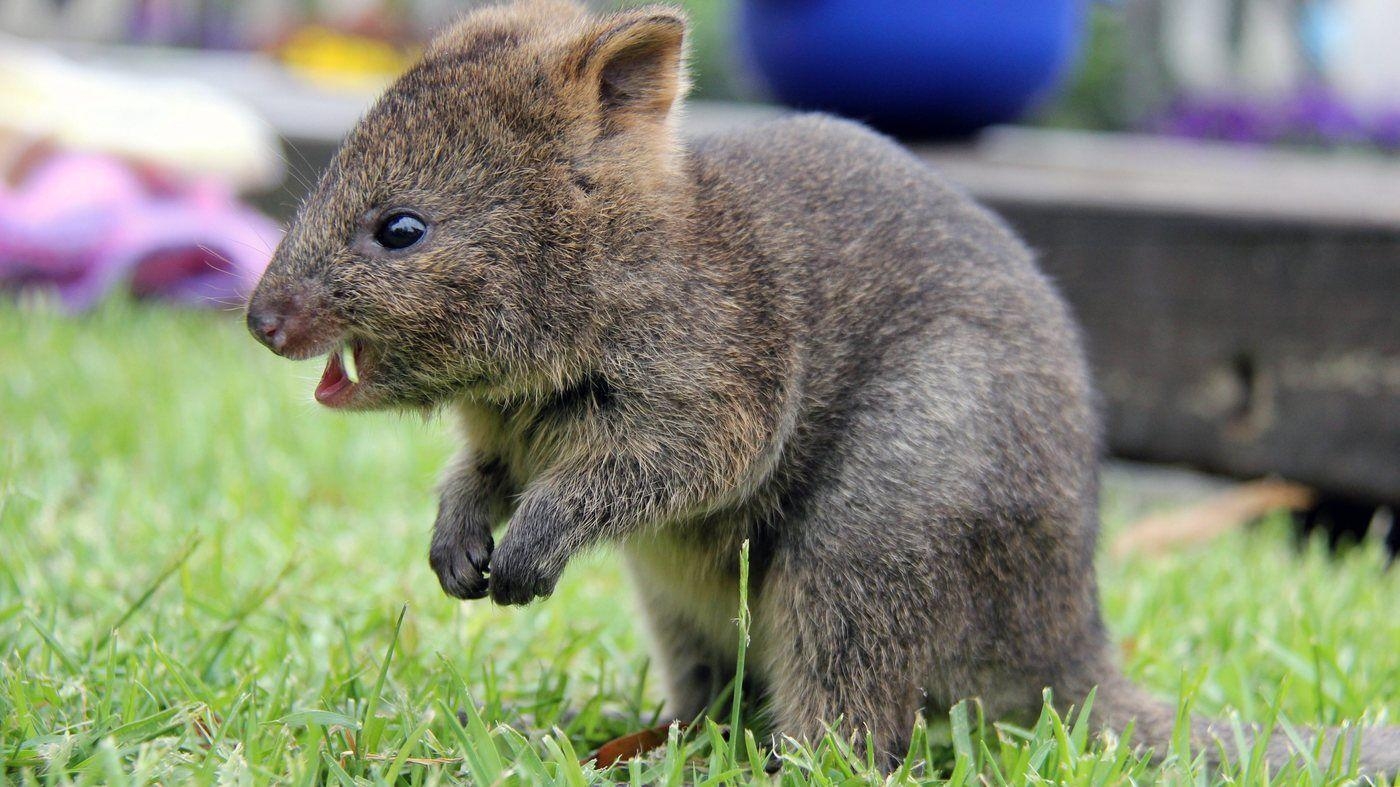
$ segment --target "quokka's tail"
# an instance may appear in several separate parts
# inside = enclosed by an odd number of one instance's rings
[[[1325,764],[1340,755],[1347,764],[1355,755],[1361,775],[1394,778],[1400,775],[1400,726],[1347,729],[1304,727],[1294,729],[1297,742],[1282,729],[1273,729],[1266,746],[1266,760],[1272,770],[1278,770],[1303,754],[1317,753],[1319,762]],[[1132,722],[1132,739],[1163,755],[1170,749],[1175,731],[1176,708],[1156,698],[1116,672],[1109,678],[1100,682],[1090,711],[1096,723],[1121,732]],[[1219,765],[1222,758],[1248,757],[1258,736],[1265,732],[1257,726],[1243,725],[1243,748],[1235,724],[1195,716],[1190,723],[1191,747],[1194,752],[1204,752],[1211,766]]]

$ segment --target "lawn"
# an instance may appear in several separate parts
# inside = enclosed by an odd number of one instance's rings
[[[763,767],[750,768],[752,742],[702,725],[645,759],[599,772],[578,760],[604,740],[652,724],[660,698],[621,571],[607,552],[575,562],[551,600],[516,610],[443,597],[425,558],[436,474],[451,449],[452,423],[413,416],[346,416],[319,409],[309,398],[320,365],[283,362],[254,344],[236,316],[115,303],[85,317],[64,318],[42,305],[0,305],[0,772],[15,783],[445,783],[667,783],[763,781]],[[1165,696],[1212,714],[1234,709],[1246,720],[1400,722],[1400,580],[1373,543],[1330,558],[1315,544],[1298,549],[1281,518],[1177,555],[1101,562],[1106,612],[1131,675]],[[967,708],[931,720],[903,777],[996,783],[1262,780],[1260,768],[1246,763],[1216,775],[1176,754],[1159,768],[1137,758],[1122,743],[1047,715],[1034,730],[983,727]],[[779,759],[781,784],[878,783],[862,756],[827,741],[813,749],[787,746]],[[1110,481],[1103,506],[1109,532],[1140,512],[1141,503]],[[1317,763],[1274,775],[1277,784],[1343,782],[1345,768]]]

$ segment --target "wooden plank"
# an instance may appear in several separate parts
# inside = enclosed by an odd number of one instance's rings
[[[1276,474],[1331,492],[1379,502],[1400,503],[1400,230],[1156,213],[998,200],[993,203],[1040,253],[1045,267],[1072,304],[1083,326],[1105,407],[1111,449],[1119,455],[1153,461],[1179,462],[1242,477]]]
[[[1111,134],[1009,127],[990,130],[972,144],[964,146],[919,146],[920,156],[984,200],[1203,216],[1330,224],[1348,227],[1400,228],[1400,158],[1365,151],[1312,152],[1254,147],[1128,134]]]

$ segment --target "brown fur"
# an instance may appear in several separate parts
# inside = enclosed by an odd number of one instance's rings
[[[448,594],[518,605],[549,594],[570,558],[600,543],[621,544],[645,607],[677,718],[697,714],[733,671],[738,546],[752,542],[753,675],[778,733],[812,739],[828,724],[870,732],[885,756],[901,754],[916,713],[978,696],[994,716],[1031,719],[1047,686],[1066,707],[1099,685],[1097,711],[1115,728],[1136,719],[1139,739],[1165,750],[1173,714],[1119,677],[1100,621],[1092,561],[1096,541],[1098,428],[1079,338],[1066,308],[1024,248],[997,219],[948,186],[897,145],[851,123],[811,115],[680,146],[671,127],[684,86],[682,18],[659,6],[594,19],[568,3],[531,3],[480,11],[442,35],[356,126],[287,237],[250,304],[249,326],[294,325],[279,352],[306,357],[351,338],[363,352],[354,408],[452,406],[461,414],[468,445],[446,476],[430,560]],[[424,242],[390,253],[370,239],[379,216],[395,206],[415,209],[431,226]],[[1368,766],[1394,769],[1394,731],[1373,731]],[[494,550],[491,529],[507,519],[510,527]],[[1201,722],[1198,744],[1216,730]]]

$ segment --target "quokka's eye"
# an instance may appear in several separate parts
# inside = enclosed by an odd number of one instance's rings
[[[374,235],[375,241],[385,248],[392,250],[405,249],[417,243],[424,237],[427,228],[423,220],[411,213],[399,212],[387,215],[381,222]]]

